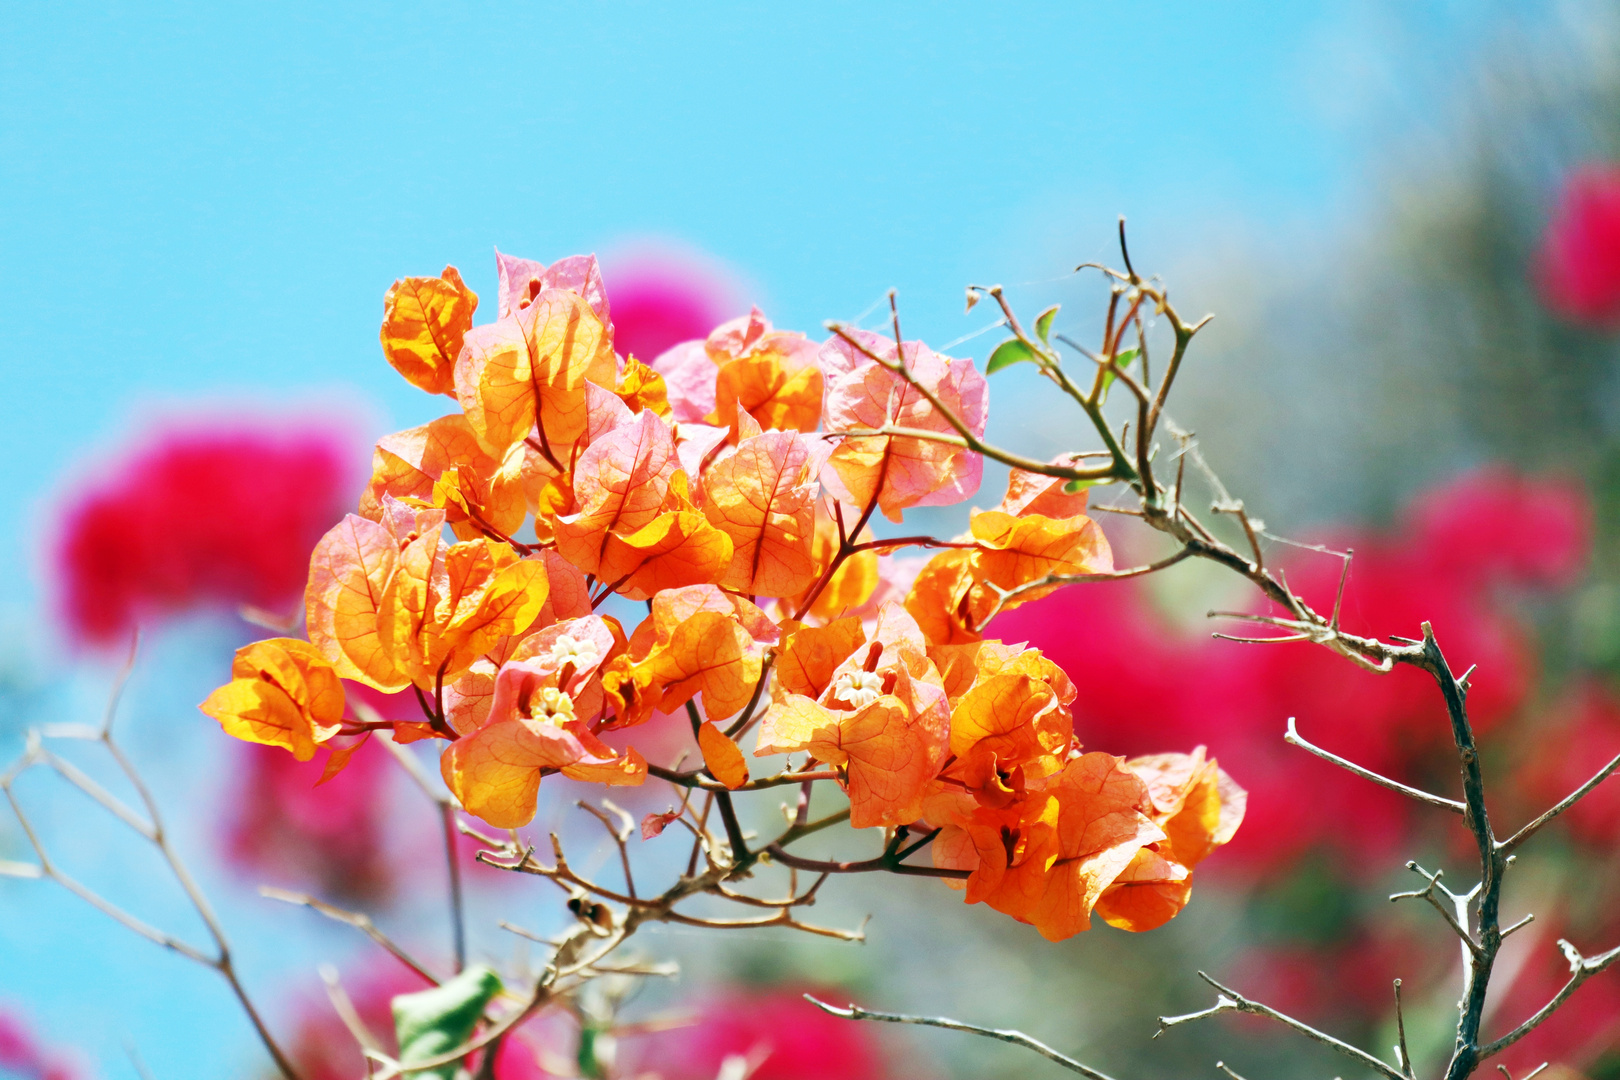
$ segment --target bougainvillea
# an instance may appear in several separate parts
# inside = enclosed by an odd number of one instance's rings
[[[498,318],[475,326],[478,299],[451,267],[439,278],[403,278],[387,292],[381,338],[385,357],[415,386],[454,398],[461,410],[378,442],[372,479],[358,508],[314,545],[306,595],[308,640],[274,638],[241,649],[230,681],[202,705],[231,734],[309,758],[325,746],[329,778],[376,728],[402,740],[442,739],[442,776],[465,810],[501,829],[528,824],[548,774],[617,787],[678,774],[605,731],[690,721],[709,781],[740,790],[753,778],[740,740],[758,725],[753,757],[805,755],[775,782],[835,781],[849,796],[851,826],[917,833],[933,845],[934,873],[1055,940],[1087,928],[1093,908],[1126,929],[1151,929],[1185,905],[1193,865],[1235,833],[1244,795],[1204,751],[1128,760],[1080,747],[1071,726],[1076,687],[1036,650],[981,638],[987,616],[1041,595],[1003,596],[1048,574],[1110,571],[1110,545],[1061,480],[1016,470],[1004,501],[975,515],[964,538],[875,540],[868,527],[877,511],[898,524],[910,507],[956,504],[979,491],[981,455],[933,435],[984,431],[988,385],[972,362],[865,331],[845,331],[823,344],[775,327],[757,310],[649,359],[617,351],[611,302],[593,257],[542,263],[500,255]],[[420,720],[370,720],[345,709],[342,680],[417,696]],[[868,607],[905,546],[943,547],[906,592],[891,583],[876,611]],[[646,602],[648,615],[628,627],[626,601]]]
[[[968,307],[991,298],[1011,336],[990,353],[986,373],[1028,363],[1083,412],[1102,446],[1040,461],[985,441],[989,386],[974,364],[904,339],[891,293],[892,336],[833,322],[827,342],[775,327],[758,308],[646,360],[618,347],[609,296],[594,257],[543,263],[497,254],[497,318],[475,325],[478,298],[456,271],[397,281],[384,298],[383,353],[404,378],[458,407],[436,421],[379,439],[359,506],[313,544],[302,631],[248,644],[201,708],[235,738],[282,752],[329,784],[364,778],[354,755],[375,738],[433,804],[447,857],[451,964],[421,963],[367,915],[273,888],[264,892],[359,929],[430,986],[389,996],[393,1043],[377,1039],[332,970],[322,971],[335,1011],[378,1075],[615,1075],[617,1040],[635,1032],[615,1016],[642,979],[676,974],[671,966],[617,950],[644,924],[732,931],[777,927],[849,941],[864,934],[799,919],[834,874],[929,876],[1057,941],[1103,921],[1127,931],[1150,931],[1182,912],[1207,858],[1237,835],[1250,801],[1216,756],[1266,780],[1261,840],[1285,855],[1322,834],[1290,828],[1285,816],[1333,821],[1353,851],[1402,818],[1345,803],[1305,774],[1273,787],[1264,762],[1201,737],[1259,730],[1304,701],[1312,742],[1289,720],[1284,742],[1392,796],[1457,816],[1481,876],[1466,893],[1410,860],[1423,885],[1388,897],[1430,902],[1461,941],[1465,979],[1445,1075],[1460,1080],[1530,1037],[1585,981],[1620,963],[1620,947],[1593,954],[1560,940],[1567,978],[1543,1007],[1503,1026],[1485,1008],[1513,991],[1531,917],[1504,926],[1502,884],[1524,844],[1620,769],[1617,756],[1556,803],[1510,832],[1475,732],[1492,733],[1526,696],[1535,674],[1524,634],[1491,597],[1501,587],[1556,587],[1572,580],[1589,540],[1589,513],[1569,488],[1487,473],[1413,516],[1404,536],[1359,536],[1358,592],[1346,593],[1350,554],[1303,543],[1281,552],[1162,410],[1193,335],[1159,284],[1132,269],[1120,225],[1125,271],[1098,267],[1109,287],[1103,340],[1097,353],[1054,331],[1055,306],[1024,327],[1000,286],[968,286]],[[0,865],[8,876],[52,879],[134,930],[222,976],[284,1076],[299,1076],[242,986],[225,933],[160,825],[158,805],[112,738],[112,709],[100,727],[56,724],[31,732],[24,755],[0,780],[37,860]],[[10,785],[36,766],[51,768],[158,850],[212,939],[203,949],[144,923],[57,869]],[[1150,576],[1194,558],[1252,584],[1262,602],[1210,615],[1251,629],[1235,662],[1206,662],[1196,646],[1164,646],[1118,588],[1042,648],[998,637],[1061,587]],[[536,965],[526,945],[499,971],[469,954],[458,829],[494,871],[543,877],[563,891],[572,920],[541,933],[500,925],[544,949]],[[1228,1012],[1271,1018],[1393,1080],[1417,1076],[1401,1021],[1392,1064],[1199,972],[1218,996],[1210,1008],[1158,1019],[1161,1032]],[[564,784],[595,791],[575,805],[607,831],[593,857],[569,863],[576,836],[552,831],[548,853],[522,831]],[[979,493],[985,457],[1010,468],[1006,492],[953,539],[905,533],[916,508],[957,504]],[[1110,538],[1092,521],[1089,487],[1114,484],[1123,500],[1106,505],[1176,545],[1119,569]],[[1339,997],[1360,999],[1385,961],[1412,972],[1422,993],[1452,995],[1395,937],[1367,935]],[[1101,1075],[1023,1034],[806,998],[830,1016],[947,1027],[1015,1042],[1086,1075]],[[71,738],[99,743],[139,796],[146,819],[47,747]],[[1199,517],[1185,487],[1189,460],[1245,542],[1233,547]],[[796,844],[844,823],[877,854],[847,859],[810,857]],[[776,788],[798,794],[775,827],[738,813],[742,794]],[[1583,941],[1609,919],[1586,903],[1567,902],[1549,920]],[[1095,717],[1129,674],[1133,723],[1110,732]],[[1601,689],[1567,723],[1590,742],[1609,726]],[[638,817],[608,794],[652,787],[670,802]],[[1455,758],[1443,784],[1432,721],[1442,709]],[[1135,401],[1135,417],[1117,431],[1104,408],[1111,388]],[[742,1075],[766,1061],[753,1051],[721,1057],[719,1073]],[[573,1026],[573,1061],[548,1056],[555,1026]],[[1160,318],[1171,352],[1149,365],[1149,320]],[[1453,669],[1434,628],[1477,664]],[[1413,673],[1432,679],[1440,701],[1419,704]],[[636,836],[674,858],[632,858]],[[1361,623],[1417,625],[1415,638]],[[417,753],[433,748],[443,789]],[[1513,818],[1535,802],[1509,789]],[[1345,673],[1385,675],[1374,691]]]
[[[239,868],[250,869],[272,883],[314,889],[318,895],[345,902],[381,903],[392,895],[397,869],[387,857],[384,833],[389,811],[387,791],[394,769],[382,752],[359,753],[348,767],[344,783],[317,785],[323,771],[319,763],[301,761],[272,747],[242,744],[232,756],[230,788],[222,837],[227,858]]]
[[[800,994],[791,990],[734,987],[700,996],[689,1022],[663,1030],[622,1039],[618,1056],[626,1075],[656,1077],[660,1080],[702,1080],[731,1075],[746,1075],[753,1080],[880,1080],[893,1075],[884,1050],[869,1030],[841,1023],[824,1013],[807,1009]]]
[[[348,438],[330,429],[307,425],[279,427],[266,421],[244,419],[237,422],[166,430],[126,452],[67,502],[58,525],[54,553],[62,619],[76,640],[91,644],[127,644],[130,631],[146,622],[204,605],[255,605],[280,615],[288,614],[304,581],[309,546],[340,516],[349,493]]]
[[[693,255],[676,251],[650,249],[631,252],[610,262],[606,275],[613,299],[615,346],[621,354],[653,359],[681,342],[702,339],[726,318],[735,288],[722,270]]]
[[[1611,329],[1620,319],[1620,166],[1590,165],[1574,171],[1565,181],[1536,256],[1533,274],[1544,302],[1553,310],[1575,322]]]

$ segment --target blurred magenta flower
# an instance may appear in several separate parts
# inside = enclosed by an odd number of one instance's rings
[[[1549,1060],[1577,1071],[1574,1075],[1609,1076],[1605,1068],[1620,1042],[1620,981],[1594,977],[1584,983],[1559,1009],[1528,1035],[1502,1053],[1501,1062],[1515,1077]],[[1518,955],[1507,953],[1498,962],[1512,977],[1503,980],[1497,1018],[1485,1031],[1494,1038],[1544,1006],[1570,979],[1569,963],[1555,943],[1566,937],[1588,956],[1611,946],[1620,921],[1611,916],[1605,926],[1585,927],[1586,933],[1577,933],[1554,912],[1536,911],[1538,932],[1517,943]]]
[[[325,530],[350,507],[355,456],[349,436],[331,427],[244,420],[163,428],[138,445],[105,456],[95,478],[65,500],[55,534],[52,555],[57,580],[59,613],[75,641],[95,645],[123,643],[136,626],[202,606],[247,604],[290,615],[304,584],[310,550]]]
[[[350,1080],[365,1073],[367,1065],[358,1042],[339,1017],[324,991],[312,991],[299,998],[294,1007],[294,1031],[287,1050],[305,1080]],[[363,1025],[378,1038],[386,1052],[397,1053],[390,1002],[395,995],[418,992],[430,986],[426,980],[399,964],[386,960],[361,975],[346,977],[343,985]]]
[[[325,900],[375,905],[387,901],[394,890],[396,869],[387,857],[385,841],[390,804],[387,798],[393,765],[383,747],[361,747],[341,774],[317,788],[324,762],[300,762],[278,747],[240,743],[232,745],[233,773],[223,838],[226,857],[233,867],[267,883],[306,889]]]
[[[633,355],[647,364],[676,343],[706,338],[712,329],[736,313],[739,290],[728,273],[710,261],[693,254],[659,248],[638,249],[609,262],[605,279],[611,301],[616,349],[625,356]]]
[[[0,1007],[0,1076],[22,1080],[76,1080],[89,1074],[60,1053],[45,1049],[34,1036],[26,1023],[17,1012]]]
[[[892,1075],[872,1028],[829,1015],[805,1001],[798,990],[732,988],[709,997],[698,1006],[699,1016],[694,1024],[626,1038],[618,1056],[626,1075],[655,1075],[661,1080],[706,1080],[729,1075],[747,1076],[754,1080],[877,1080]],[[836,994],[816,991],[818,998],[837,1001]]]
[[[1538,728],[1524,760],[1524,786],[1529,797],[1526,809],[1532,813],[1555,803],[1579,787],[1620,752],[1620,703],[1611,692],[1594,681],[1579,685],[1547,711],[1555,718],[1544,728]],[[1611,776],[1565,814],[1565,825],[1577,840],[1595,849],[1594,854],[1610,854],[1620,848],[1620,778]]]
[[[1607,328],[1620,324],[1620,166],[1592,164],[1576,169],[1566,180],[1552,218],[1544,234],[1534,263],[1534,277],[1544,303],[1552,310],[1576,322]]]
[[[1236,958],[1229,974],[1233,982],[1275,1008],[1313,1023],[1332,1025],[1349,1017],[1377,1018],[1386,1014],[1392,1002],[1390,972],[1399,972],[1406,995],[1425,996],[1456,975],[1456,949],[1410,927],[1393,926],[1388,920],[1357,923],[1332,941],[1251,944]],[[1265,1018],[1243,1017],[1256,1034],[1273,1030]]]

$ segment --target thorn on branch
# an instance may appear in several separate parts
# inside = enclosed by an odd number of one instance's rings
[[[1548,1067],[1549,1062],[1544,1062],[1526,1075],[1522,1080],[1532,1080]],[[1502,1074],[1506,1080],[1514,1080],[1505,1065],[1498,1064],[1496,1067]]]
[[[1439,912],[1473,957],[1481,957],[1485,952],[1459,919],[1466,916],[1466,902],[1479,892],[1478,887],[1466,894],[1456,894],[1440,883],[1444,870],[1438,870],[1431,874],[1414,861],[1408,861],[1407,868],[1427,879],[1427,885],[1421,890],[1391,894],[1389,899],[1393,902],[1405,899],[1424,899]],[[1451,905],[1444,904],[1436,894],[1436,890],[1444,894]]]

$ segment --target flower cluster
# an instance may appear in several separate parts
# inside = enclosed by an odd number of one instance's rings
[[[724,792],[757,786],[740,742],[757,725],[756,757],[805,754],[771,783],[835,782],[848,794],[852,826],[885,828],[893,862],[932,842],[934,873],[1055,940],[1087,928],[1091,912],[1137,931],[1162,924],[1186,903],[1192,866],[1235,832],[1245,796],[1203,751],[1130,760],[1082,750],[1072,731],[1076,685],[1037,650],[981,638],[991,615],[1041,596],[1048,575],[1110,572],[1111,551],[1065,467],[1015,469],[1006,497],[957,539],[872,536],[875,513],[899,524],[910,507],[957,504],[978,492],[983,460],[969,448],[985,428],[988,385],[972,362],[866,331],[841,329],[825,344],[773,327],[757,309],[647,361],[617,352],[609,300],[593,256],[549,265],[498,255],[498,319],[473,326],[478,299],[457,274],[399,280],[387,294],[380,341],[391,364],[417,387],[455,398],[459,411],[379,441],[361,505],[314,546],[306,595],[307,640],[272,638],[239,651],[231,680],[201,706],[235,737],[284,747],[303,761],[329,748],[324,777],[335,776],[370,731],[387,728],[398,741],[444,740],[443,778],[466,811],[502,829],[528,824],[547,774],[618,786],[685,777],[606,731],[691,720],[707,783]],[[342,680],[418,697],[422,721],[384,720],[347,707]],[[940,549],[908,586],[891,553],[909,545]],[[627,630],[627,601],[645,602],[647,615]]]

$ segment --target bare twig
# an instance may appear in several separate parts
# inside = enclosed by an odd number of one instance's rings
[[[1326,750],[1312,744],[1297,733],[1295,717],[1288,717],[1285,742],[1301,748],[1362,778],[1426,804],[1449,810],[1461,814],[1467,809],[1461,802],[1432,794],[1385,777]]]
[[[1122,570],[1087,574],[1049,574],[1011,589],[1003,589],[992,582],[985,582],[997,595],[997,602],[982,622],[987,623],[1012,603],[1035,592],[1071,584],[1119,580],[1137,577],[1161,571],[1180,562],[1194,554],[1192,548],[1184,547],[1168,556],[1152,563]]]
[[[1620,962],[1620,946],[1593,957],[1583,957],[1568,940],[1559,940],[1559,945],[1569,963],[1571,975],[1569,980],[1544,1007],[1509,1033],[1479,1049],[1477,1058],[1482,1061],[1509,1047],[1533,1031],[1550,1016],[1589,978]]]
[[[441,816],[447,869],[449,901],[455,970],[458,974],[466,966],[466,934],[462,882],[457,847],[457,834],[454,807],[441,803],[439,810]]]
[[[171,842],[157,804],[145,782],[113,737],[117,708],[135,663],[137,638],[111,692],[102,723],[93,736],[111,758],[139,798],[146,815],[145,820],[92,781],[86,774],[44,749],[40,732],[30,732],[25,753],[0,776],[0,786],[38,861],[38,878],[50,879],[137,934],[218,973],[225,980],[278,1070],[289,1080],[299,1080],[300,1074],[279,1046],[240,979],[228,939],[215,912]],[[155,847],[204,926],[215,947],[212,955],[131,915],[57,868],[12,788],[22,773],[39,764],[50,765],[58,775],[124,822]],[[84,739],[89,733],[68,730],[66,737]]]
[[[379,929],[369,915],[337,907],[304,893],[285,890],[269,886],[260,886],[259,893],[267,898],[290,904],[307,907],[328,918],[354,927],[358,929],[415,973],[433,985],[438,985],[442,981]]]
[[[1443,872],[1438,870],[1431,875],[1415,862],[1408,862],[1406,867],[1428,880],[1426,887],[1420,890],[1392,894],[1389,898],[1392,902],[1404,899],[1424,899],[1439,911],[1449,926],[1464,944],[1467,954],[1477,958],[1482,954],[1482,948],[1459,919],[1458,911],[1466,918],[1466,897],[1453,893],[1439,882]],[[1444,903],[1436,895],[1436,890],[1444,892],[1451,905]]]
[[[364,1051],[380,1052],[381,1044],[365,1024],[343,987],[335,967],[324,964],[319,969],[319,974],[326,988],[329,999],[339,1018]]]
[[[1393,1080],[1407,1080],[1404,1074],[1373,1055],[1342,1041],[1290,1016],[1247,998],[1200,971],[1198,975],[1218,992],[1216,1005],[1195,1013],[1159,1019],[1160,1028],[1155,1037],[1171,1027],[1224,1012],[1239,1012],[1268,1017],[1285,1025],[1305,1036],[1323,1044]]]
[[[1480,1062],[1479,1036],[1491,974],[1501,942],[1499,915],[1502,878],[1507,866],[1506,857],[1498,850],[1486,806],[1483,774],[1466,708],[1466,689],[1455,679],[1427,621],[1423,623],[1421,648],[1444,699],[1461,768],[1466,807],[1464,820],[1474,836],[1481,863],[1481,880],[1472,896],[1478,894],[1477,925],[1477,949],[1471,949],[1467,984],[1461,1005],[1455,1047],[1446,1071],[1446,1080],[1465,1080]]]
[[[439,815],[446,857],[448,902],[451,925],[455,971],[460,972],[466,964],[466,936],[463,893],[456,838],[457,828],[455,800],[435,783],[412,752],[394,740],[389,731],[377,731],[377,737],[428,800],[434,804]],[[355,702],[350,704],[362,719],[381,719],[362,702]]]
[[[619,853],[628,895],[632,900],[636,898],[636,888],[628,852],[627,842],[631,836],[633,825],[629,815],[620,808],[605,799],[603,805],[617,812],[620,820],[617,826],[610,819],[606,810],[597,808],[582,800],[577,800],[576,805],[585,810],[602,823],[615,843]]]
[[[1401,997],[1402,979],[1396,978],[1393,983],[1396,1011],[1398,1041],[1395,1048],[1401,1069],[1410,1080],[1415,1076],[1409,1050],[1404,1021],[1404,1011]]]
[[[846,1019],[869,1020],[892,1023],[924,1025],[973,1034],[1013,1044],[1033,1051],[1072,1071],[1095,1080],[1112,1080],[1108,1075],[1067,1056],[1023,1032],[1007,1029],[997,1029],[968,1024],[948,1018],[915,1016],[871,1011],[852,1004],[845,1008],[839,1008],[805,993],[805,999],[829,1014]]]
[[[1620,755],[1617,755],[1588,780],[1563,800],[1520,829],[1510,837],[1498,843],[1497,850],[1503,854],[1509,854],[1547,824],[1567,810],[1620,768]]]

